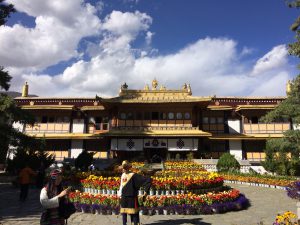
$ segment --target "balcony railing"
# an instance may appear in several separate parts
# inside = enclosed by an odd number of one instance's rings
[[[70,124],[68,123],[37,123],[32,126],[30,125],[26,125],[25,130],[26,133],[69,133],[70,131]]]
[[[136,127],[130,127],[124,126],[120,126],[118,127],[113,127],[112,130],[125,130],[144,131],[161,130],[199,130],[199,127],[185,126],[181,127],[177,126],[148,126],[142,127],[144,126]]]
[[[288,123],[268,123],[251,124],[245,123],[243,129],[244,133],[247,134],[257,134],[282,133],[290,129],[290,124]]]
[[[100,133],[100,132],[109,130],[110,127],[109,123],[97,123],[95,124],[89,124],[88,127],[88,133]]]

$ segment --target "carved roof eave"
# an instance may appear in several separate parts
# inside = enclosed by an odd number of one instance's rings
[[[255,110],[259,109],[264,110],[271,110],[278,106],[279,105],[275,105],[273,104],[271,105],[237,105],[236,109],[235,110],[235,111],[246,110]]]
[[[283,133],[279,133],[277,134],[229,134],[213,135],[209,137],[208,138],[212,140],[265,140],[271,138],[279,138],[283,137]]]
[[[81,107],[81,111],[93,111],[102,110],[100,111],[105,110],[105,107],[101,105],[99,106],[85,106]]]
[[[34,110],[74,110],[77,108],[73,105],[24,105],[20,107],[23,109]]]
[[[213,111],[222,110],[222,111],[225,110],[231,110],[234,108],[231,106],[224,105],[220,106],[217,106],[211,105],[207,107],[208,109]]]
[[[26,135],[36,138],[54,139],[79,139],[77,140],[86,139],[99,139],[103,138],[103,134],[107,132],[108,131],[103,131],[102,133],[98,132],[97,134],[93,134],[77,133],[79,134],[73,133],[42,133],[36,134],[30,133],[26,133]]]
[[[161,130],[143,131],[131,130],[112,130],[107,133],[103,135],[108,136],[158,136],[171,137],[173,136],[178,137],[182,136],[187,137],[207,137],[211,136],[211,133],[202,131],[203,130],[188,130],[190,131],[182,130],[171,130],[167,131]]]
[[[178,99],[174,98],[158,99],[153,99],[155,98],[149,99],[138,99],[134,98],[132,99],[120,97],[116,97],[118,98],[104,99],[103,100],[102,98],[101,103],[121,103],[130,104],[139,103],[152,104],[163,103],[161,104],[168,103],[193,103],[210,102],[211,100],[211,98],[210,97],[196,98],[188,98]]]

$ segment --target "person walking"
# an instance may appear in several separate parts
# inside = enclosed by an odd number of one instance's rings
[[[50,175],[49,180],[45,187],[41,190],[40,197],[40,201],[43,208],[44,209],[40,220],[40,224],[43,225],[63,225],[65,224],[65,220],[64,216],[61,212],[64,200],[64,195],[65,197],[68,193],[69,189],[62,190],[62,184],[61,186],[62,178],[62,174],[61,170],[57,169],[55,169],[50,172]]]
[[[20,195],[19,199],[22,203],[23,202],[27,199],[29,188],[29,186],[31,182],[31,177],[37,175],[37,173],[35,172],[26,164],[24,168],[22,168],[19,174],[20,191]]]
[[[123,225],[127,225],[127,214],[129,214],[131,218],[131,224],[136,225],[140,225],[139,212],[138,193],[138,189],[139,191],[140,187],[144,187],[145,189],[145,193],[143,197],[145,197],[147,192],[149,191],[151,184],[151,178],[145,177],[141,175],[134,173],[130,172],[131,166],[131,165],[126,159],[124,162],[123,160],[121,167],[123,172],[121,176],[121,181],[120,188],[118,193],[121,197],[120,206],[120,212],[122,215]]]

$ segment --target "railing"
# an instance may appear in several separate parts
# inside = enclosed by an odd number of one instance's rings
[[[119,127],[176,127],[174,126],[183,127],[188,127],[192,126],[192,124],[191,120],[124,120],[118,119],[114,124],[114,126]]]
[[[109,123],[98,123],[94,124],[89,124],[88,127],[88,133],[96,133],[109,130],[110,126]]]
[[[25,128],[25,132],[28,133],[69,133],[70,129],[70,124],[68,123],[37,123],[32,126],[27,124]]]
[[[251,124],[245,123],[243,129],[245,134],[253,134],[272,133],[282,133],[290,129],[290,124],[288,123],[267,123]]]
[[[164,126],[166,127],[161,126],[157,126],[143,127],[144,126],[138,127],[134,127],[120,126],[118,127],[113,127],[112,130],[128,130],[133,131],[131,130],[138,131],[144,131],[161,130],[199,130],[199,127],[188,127],[170,126]]]
[[[259,162],[260,161],[264,161],[266,156],[265,152],[247,152],[246,154],[247,160],[251,161],[255,161]]]

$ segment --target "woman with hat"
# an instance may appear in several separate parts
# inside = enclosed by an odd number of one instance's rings
[[[123,171],[121,178],[121,183],[119,193],[120,196],[121,194],[121,200],[120,204],[121,206],[120,211],[121,215],[122,213],[123,225],[127,225],[127,214],[129,214],[131,218],[131,224],[136,225],[140,225],[139,216],[138,191],[142,185],[145,189],[145,194],[149,191],[151,184],[151,178],[145,177],[141,175],[130,172],[131,165],[126,159],[124,162],[123,160],[121,167]]]
[[[62,173],[60,169],[55,169],[50,172],[50,175],[49,180],[45,187],[41,190],[40,197],[40,201],[44,209],[44,210],[41,217],[40,224],[43,225],[64,225],[65,221],[63,217],[60,213],[59,207],[64,199],[64,196],[68,194],[68,189],[62,190],[62,184],[61,186],[62,178]]]

